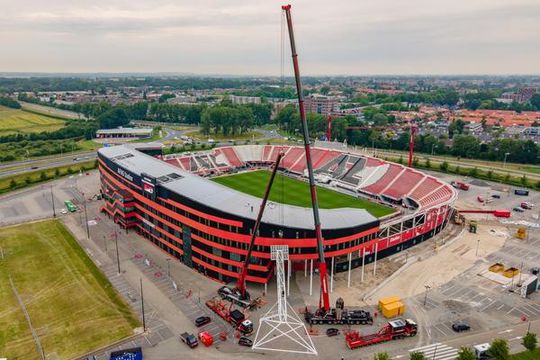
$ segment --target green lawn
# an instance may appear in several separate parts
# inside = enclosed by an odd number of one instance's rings
[[[17,109],[12,109],[0,106],[0,136],[16,133],[26,133],[47,131],[48,132],[57,130],[61,128],[65,125],[64,121],[60,119],[48,116]]]
[[[39,358],[28,324],[9,284],[10,274],[20,296],[24,302],[47,357],[56,354],[58,359],[70,359],[133,334],[134,328],[139,327],[139,321],[102,273],[93,263],[60,221],[44,221],[11,227],[0,228],[0,246],[4,253],[4,260],[0,260],[0,342],[0,355],[12,360],[17,359],[31,360]]]
[[[376,217],[381,217],[395,212],[394,209],[374,203],[364,199],[360,199],[325,188],[321,187],[317,187],[317,194],[320,208],[324,209],[347,208],[356,208],[365,209]],[[270,195],[269,199],[274,202],[305,207],[311,207],[311,201],[308,183],[277,174]],[[271,173],[265,170],[259,170],[227,176],[213,178],[212,180],[221,184],[242,192],[258,197],[262,198]]]
[[[235,141],[246,140],[251,140],[260,138],[264,135],[259,132],[255,131],[251,131],[241,134],[233,135],[213,134],[205,135],[198,131],[193,131],[191,132],[186,132],[185,135],[201,141],[207,141],[208,139],[212,139],[216,141],[224,141],[231,140]]]
[[[538,348],[533,351],[529,351],[527,350],[523,352],[511,355],[509,360],[536,360],[540,359],[540,348]]]

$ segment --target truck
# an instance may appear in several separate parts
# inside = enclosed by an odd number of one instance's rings
[[[231,324],[234,328],[244,335],[250,335],[253,331],[253,324],[251,320],[247,319],[244,314],[239,309],[230,310],[230,307],[232,307],[232,303],[228,306],[220,299],[215,297],[205,302],[206,306],[227,322]]]
[[[180,335],[180,340],[183,342],[192,349],[198,346],[198,341],[196,337],[192,334],[190,334],[186,332],[185,332],[181,334]]]
[[[305,312],[304,317],[306,322],[311,325],[324,324],[333,324],[356,325],[362,324],[363,325],[373,325],[373,318],[369,312],[364,310],[350,310],[333,308],[326,312],[321,312],[320,309],[313,313],[307,310]]]
[[[248,294],[247,290],[243,296],[237,288],[228,286],[223,286],[218,289],[218,295],[223,299],[231,302],[244,308],[251,309],[255,308],[260,301],[260,299],[256,299],[252,300],[249,293]]]
[[[489,357],[487,353],[490,347],[490,343],[483,343],[485,344],[481,344],[475,345],[473,346],[475,358],[478,360],[485,360],[489,359]]]
[[[463,183],[465,182],[456,181],[452,181],[451,184],[454,187],[461,190],[468,191],[469,189],[469,184]]]
[[[357,348],[381,343],[393,340],[416,336],[418,329],[416,322],[410,319],[406,319],[398,318],[387,323],[376,333],[366,335],[362,335],[357,331],[352,331],[346,334],[345,340],[348,347],[352,350]]]
[[[344,308],[344,302],[342,298],[338,298],[336,302],[336,308],[331,308],[327,311],[321,308],[318,309],[314,312],[310,312],[306,306],[304,313],[304,318],[307,323],[311,325],[324,324],[334,324],[357,325],[361,324],[364,325],[373,325],[373,318],[369,311],[361,310],[349,310]]]

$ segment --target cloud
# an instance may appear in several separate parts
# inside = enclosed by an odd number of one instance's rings
[[[120,0],[69,1],[65,0],[22,0],[3,3],[0,18],[0,31],[4,52],[0,60],[0,71],[134,71],[151,72],[172,71],[197,73],[260,74],[274,75],[279,73],[281,21],[280,2],[269,0],[128,1]],[[437,73],[540,73],[540,42],[536,39],[540,32],[540,3],[536,0],[407,0],[382,0],[376,1],[342,0],[333,4],[319,0],[299,0],[293,2],[293,16],[303,74]],[[286,57],[290,53],[286,45]]]

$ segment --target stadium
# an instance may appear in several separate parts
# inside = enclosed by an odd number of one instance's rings
[[[271,167],[280,151],[284,154],[256,239],[247,279],[251,282],[266,284],[274,273],[270,259],[270,245],[289,245],[291,269],[305,271],[318,261],[315,231],[306,178],[305,148],[297,146],[265,145],[226,146],[198,152],[162,155],[161,149],[142,144],[127,144],[100,149],[98,155],[102,194],[105,200],[102,210],[125,230],[132,229],[189,267],[217,281],[228,283],[236,279],[246,255],[252,231]],[[325,258],[331,273],[347,271],[414,246],[434,236],[444,228],[452,215],[452,206],[458,194],[452,186],[419,171],[344,148],[329,148],[331,143],[317,142],[310,152],[318,186]]]

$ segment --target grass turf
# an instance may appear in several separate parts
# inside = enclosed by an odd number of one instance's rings
[[[540,359],[540,348],[538,348],[533,351],[528,351],[528,350],[515,354],[511,355],[509,359],[512,360],[536,360]]]
[[[366,210],[376,217],[381,217],[395,212],[394,209],[374,203],[364,199],[360,199],[325,188],[321,187],[317,187],[317,194],[320,208],[324,209],[347,208],[358,208]],[[308,183],[277,174],[270,194],[269,199],[274,202],[304,207],[311,207],[311,201]],[[262,198],[271,173],[265,170],[259,170],[226,176],[216,177],[212,179],[214,181],[238,191]]]
[[[0,106],[0,136],[16,133],[26,133],[37,132],[35,133],[46,131],[48,132],[60,129],[65,125],[64,121],[60,119],[18,109],[12,109]]]
[[[0,261],[0,354],[10,359],[40,359],[28,325],[9,284],[10,274],[20,296],[25,304],[34,327],[39,337],[46,355],[54,353],[61,359],[69,359],[133,334],[133,328],[140,326],[139,321],[106,278],[88,257],[72,236],[59,221],[45,221],[10,227],[0,228],[0,245],[4,254],[4,259]]]

